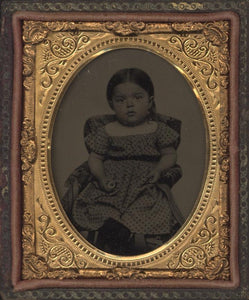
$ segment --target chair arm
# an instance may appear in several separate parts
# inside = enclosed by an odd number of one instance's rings
[[[64,209],[68,216],[71,216],[71,212],[73,203],[76,198],[77,198],[79,194],[91,180],[92,178],[87,162],[83,162],[79,167],[75,169],[71,175],[68,178],[65,183],[65,185],[67,188],[67,190],[61,200],[62,205]]]

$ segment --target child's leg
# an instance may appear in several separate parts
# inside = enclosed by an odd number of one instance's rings
[[[129,255],[129,239],[131,234],[129,229],[120,223],[110,218],[104,224],[99,230],[98,235],[96,246],[100,249],[113,254],[122,255]]]

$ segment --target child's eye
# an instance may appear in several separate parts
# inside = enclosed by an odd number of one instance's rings
[[[143,95],[141,94],[137,94],[136,96],[135,94],[135,99],[138,100],[143,98]]]
[[[122,97],[116,97],[115,96],[114,101],[120,103],[124,102],[125,99]]]

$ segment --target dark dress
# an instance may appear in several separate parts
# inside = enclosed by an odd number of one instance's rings
[[[151,237],[157,235],[170,237],[175,229],[183,223],[183,219],[173,200],[169,185],[164,181],[167,176],[167,172],[162,172],[160,180],[154,184],[148,183],[148,174],[155,167],[161,156],[161,150],[170,147],[178,148],[179,140],[179,133],[164,122],[157,120],[157,127],[156,132],[145,134],[122,136],[110,136],[106,133],[104,125],[99,126],[96,130],[87,132],[84,139],[88,150],[104,156],[104,168],[106,176],[114,180],[116,184],[115,189],[111,192],[102,191],[97,182],[92,176],[87,182],[72,203],[71,216],[74,224],[82,230],[91,232],[100,231],[104,228],[107,235],[110,230],[110,226],[123,228],[128,232],[127,237],[133,234],[140,234]],[[116,251],[111,251],[117,254],[121,254]],[[107,224],[110,224],[109,229]]]

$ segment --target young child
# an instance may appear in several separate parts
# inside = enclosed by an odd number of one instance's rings
[[[88,165],[92,179],[80,193],[73,203],[72,214],[73,221],[83,231],[89,232],[88,239],[99,248],[107,252],[120,255],[135,255],[150,251],[162,244],[172,236],[181,225],[182,219],[179,212],[172,202],[172,196],[168,185],[160,181],[161,176],[167,173],[169,169],[175,166],[177,158],[176,149],[180,137],[178,133],[164,122],[156,120],[155,116],[154,88],[151,80],[146,73],[138,69],[123,69],[114,74],[107,87],[107,99],[115,115],[112,121],[102,126],[99,126],[95,132],[91,132],[85,136],[85,142],[89,152]],[[92,241],[90,235],[95,236]]]

